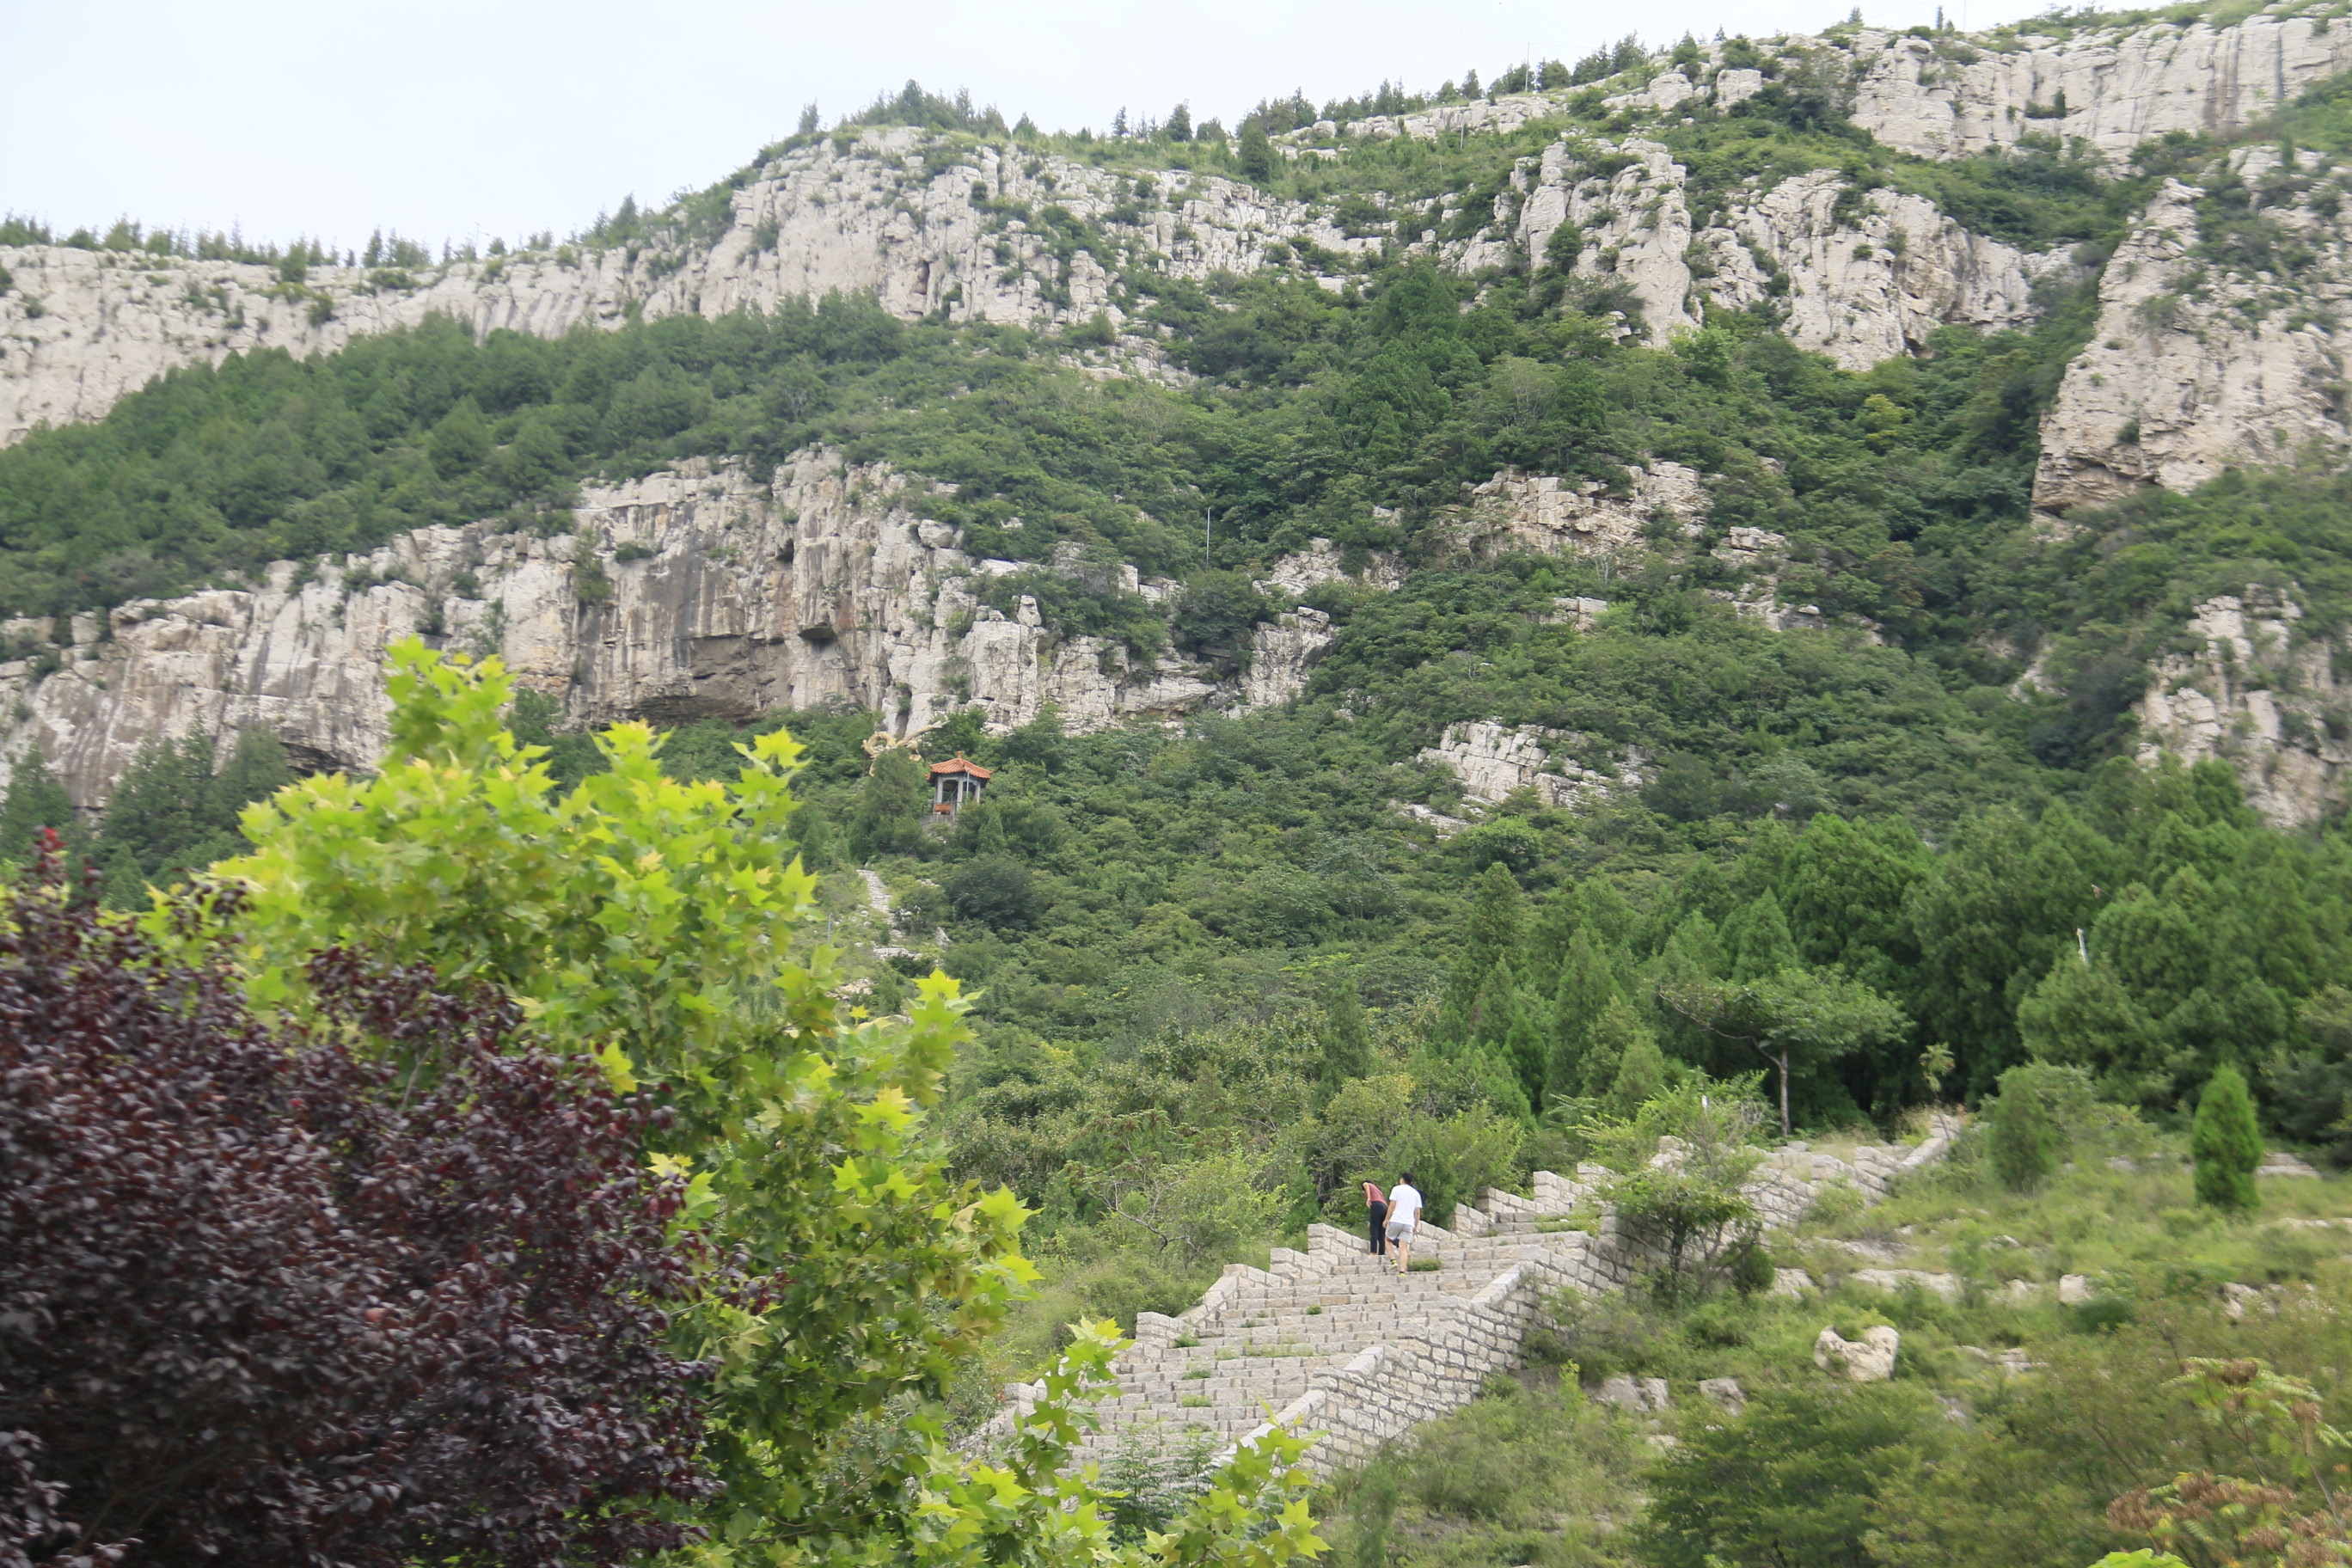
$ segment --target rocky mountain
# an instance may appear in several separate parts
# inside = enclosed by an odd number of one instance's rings
[[[269,346],[308,355],[433,315],[543,336],[692,312],[709,318],[829,291],[868,292],[901,319],[1091,328],[1069,357],[1100,375],[1191,380],[1138,301],[1138,277],[1198,283],[1269,270],[1348,293],[1382,256],[1423,255],[1467,278],[1548,265],[1572,285],[1619,292],[1621,335],[1663,346],[1716,310],[1775,310],[1784,335],[1852,370],[1927,353],[1939,328],[2032,328],[2063,290],[2097,275],[2096,319],[2042,416],[2032,500],[2057,538],[2067,513],[2157,487],[2181,491],[2229,468],[2352,449],[2336,323],[2352,276],[2336,165],[2318,153],[2242,139],[2218,161],[2156,181],[2114,249],[2032,241],[1903,172],[2021,148],[2070,148],[2119,177],[2150,142],[2177,132],[2227,141],[2352,65],[2352,37],[2315,8],[2283,4],[2233,23],[2064,21],[1985,35],[1864,29],[1690,46],[1606,82],[1314,124],[1276,137],[1275,153],[1303,168],[1381,142],[1430,145],[1561,122],[1496,189],[1390,202],[1344,189],[1294,200],[1219,174],[1102,163],[964,132],[875,125],[796,139],[622,238],[418,268],[271,267],[64,246],[0,247],[0,441],[45,424],[91,420],[164,369]],[[54,622],[14,622],[0,751],[38,745],[80,804],[95,808],[147,734],[265,724],[316,762],[362,764],[382,742],[379,649],[415,628],[499,653],[577,723],[844,703],[878,710],[900,731],[972,701],[1006,727],[1055,704],[1074,726],[1279,701],[1298,691],[1331,633],[1298,599],[1343,572],[1328,543],[1261,563],[1255,575],[1286,608],[1256,632],[1245,670],[1127,650],[982,605],[968,585],[1024,564],[968,553],[957,527],[924,517],[930,480],[808,449],[767,479],[707,463],[583,492],[577,531],[541,539],[502,521],[425,531],[350,561],[280,563],[260,582]],[[2347,757],[2331,732],[2333,633],[2305,633],[2293,584],[2199,611],[2208,647],[2157,668],[2138,708],[2148,745],[2233,755],[2272,816],[2307,822],[2342,796]],[[1663,459],[1634,468],[1629,489],[1512,468],[1463,495],[1454,533],[1471,551],[1626,552],[1661,528],[1696,534],[1724,479]],[[1675,128],[1798,92],[1815,92],[1887,156],[1738,174],[1677,158]],[[1774,628],[1828,624],[1811,604],[1781,603],[1769,540],[1717,550],[1755,568],[1735,602]],[[1466,782],[1493,772],[1501,731],[1434,749]],[[2305,673],[2251,698],[2224,647]],[[1129,570],[1128,590],[1164,604],[1181,590]],[[1357,571],[1367,587],[1394,582],[1394,562]]]

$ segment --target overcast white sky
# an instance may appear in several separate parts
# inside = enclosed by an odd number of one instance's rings
[[[626,193],[652,202],[720,177],[793,128],[803,103],[818,101],[827,123],[909,77],[1053,128],[1106,127],[1118,108],[1161,118],[1178,100],[1229,121],[1262,97],[1300,88],[1318,102],[1392,79],[1423,89],[1475,67],[1483,76],[1528,56],[1570,59],[1631,30],[1654,43],[1699,34],[1811,30],[1843,17],[1853,0],[1665,0],[1612,5],[1516,0],[1184,0],[1146,6],[1061,0],[898,0],[886,6],[846,0],[414,0],[395,7],[317,0],[0,0],[0,208],[47,219],[60,231],[127,215],[151,226],[228,227],[280,243],[300,234],[355,247],[378,225],[426,240],[575,231]],[[2046,0],[1946,0],[1965,26],[1983,26],[2046,10]],[[1864,0],[1869,22],[1897,27],[1931,20],[1937,0]]]

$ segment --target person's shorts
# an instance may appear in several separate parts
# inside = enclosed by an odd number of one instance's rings
[[[1387,1225],[1386,1237],[1391,1242],[1405,1242],[1411,1239],[1414,1227],[1414,1222],[1410,1220],[1399,1221],[1392,1220]]]

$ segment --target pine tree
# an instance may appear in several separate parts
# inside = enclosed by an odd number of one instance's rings
[[[213,826],[219,831],[235,833],[238,817],[247,805],[266,798],[298,778],[283,742],[270,731],[255,729],[242,732],[229,758],[211,781],[209,814]]]
[[[1530,1109],[1543,1103],[1549,1040],[1549,1006],[1538,993],[1521,987],[1514,989],[1513,1020],[1501,1043],[1501,1050],[1517,1073]]]
[[[1618,989],[1607,960],[1591,931],[1580,929],[1571,939],[1559,973],[1551,1010],[1551,1032],[1545,1068],[1545,1104],[1573,1098],[1585,1093],[1584,1058],[1595,1025]]]
[[[1631,1008],[1620,1001],[1618,1005],[1630,1021],[1616,1073],[1603,1099],[1603,1107],[1611,1115],[1630,1119],[1641,1106],[1657,1096],[1666,1085],[1667,1065],[1652,1031],[1633,1016]],[[1612,1028],[1622,1027],[1612,1022]]]
[[[1318,1079],[1327,1092],[1335,1092],[1346,1082],[1369,1076],[1371,1068],[1370,1037],[1355,980],[1348,976],[1335,984],[1328,996],[1319,1040],[1321,1051]]]
[[[1562,883],[1537,910],[1528,925],[1526,944],[1531,976],[1541,989],[1549,990],[1557,984],[1557,976],[1566,960],[1572,939],[1586,924],[1580,891],[1574,883]]]
[[[117,783],[107,805],[94,858],[107,868],[117,889],[126,887],[122,868],[132,865],[144,878],[159,875],[182,849],[210,835],[215,745],[212,737],[200,730],[178,740],[152,735]]]
[[[1768,891],[1738,910],[1726,922],[1723,936],[1732,980],[1738,982],[1759,980],[1801,964],[1779,900]]]
[[[1518,955],[1524,897],[1507,868],[1493,862],[1481,876],[1465,929],[1464,947],[1452,968],[1434,1034],[1440,1041],[1464,1044],[1480,1036],[1478,1001],[1496,968]]]
[[[1253,183],[1263,184],[1271,179],[1275,166],[1274,154],[1265,124],[1255,117],[1243,125],[1239,140],[1238,166],[1243,175]]]
[[[2071,944],[2017,1008],[2021,1039],[2034,1059],[2082,1067],[2096,1077],[2105,1094],[2153,1106],[2170,1100],[2171,1081],[2163,1034],[2130,994],[2104,956],[2087,964]]]
[[[1507,1040],[1520,1023],[1518,989],[1508,963],[1498,963],[1489,968],[1473,1003],[1468,1038],[1473,1045],[1499,1053],[1505,1052]]]
[[[1984,1110],[1988,1154],[1997,1177],[2013,1191],[2028,1194],[2042,1186],[2059,1169],[2064,1137],[2038,1089],[2037,1077],[2043,1069],[2029,1066],[2013,1068],[2002,1076],[1999,1095],[1989,1102]]]
[[[2198,1201],[2222,1209],[2244,1213],[2261,1205],[2254,1174],[2264,1152],[2245,1079],[2234,1067],[2224,1065],[2215,1070],[2200,1095],[2192,1127],[2190,1145],[2194,1166],[2194,1187]]]
[[[1594,1023],[1584,1062],[1584,1094],[1592,1099],[1605,1099],[1614,1086],[1628,1054],[1638,1039],[1650,1033],[1633,1009],[1622,996],[1612,996]]]
[[[0,796],[0,859],[22,864],[30,861],[37,851],[37,835],[42,828],[55,829],[74,841],[81,837],[73,804],[37,751],[29,748],[15,765],[5,796]]]

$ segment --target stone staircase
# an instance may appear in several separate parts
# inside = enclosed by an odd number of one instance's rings
[[[1620,1289],[1654,1259],[1603,1213],[1597,1236],[1568,1225],[1606,1172],[1587,1164],[1572,1178],[1538,1171],[1526,1197],[1492,1188],[1473,1206],[1457,1207],[1452,1230],[1423,1222],[1412,1247],[1414,1263],[1438,1265],[1401,1276],[1368,1251],[1363,1237],[1320,1224],[1308,1226],[1307,1249],[1275,1248],[1266,1269],[1231,1264],[1196,1305],[1176,1317],[1140,1312],[1132,1343],[1114,1363],[1119,1389],[1098,1405],[1100,1427],[1080,1448],[1081,1459],[1230,1447],[1280,1426],[1319,1435],[1306,1461],[1319,1475],[1367,1458],[1381,1444],[1475,1400],[1489,1373],[1517,1366],[1528,1321],[1547,1295],[1566,1288],[1593,1294]],[[1793,1145],[1775,1152],[1746,1189],[1770,1228],[1801,1219],[1828,1182],[1847,1181],[1874,1203],[1900,1174],[1942,1157],[1958,1124],[1942,1120],[1916,1149],[1863,1149],[1850,1163]],[[1008,1406],[976,1436],[983,1442],[1033,1411],[1044,1385],[1011,1384],[1003,1392]]]

